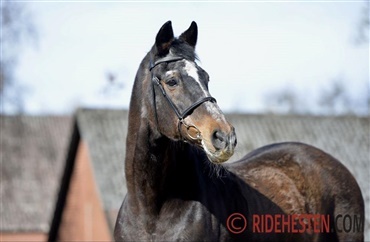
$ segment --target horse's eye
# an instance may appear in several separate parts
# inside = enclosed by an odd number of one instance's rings
[[[168,86],[173,87],[178,85],[178,81],[175,79],[172,78],[168,80],[167,79],[166,83]]]

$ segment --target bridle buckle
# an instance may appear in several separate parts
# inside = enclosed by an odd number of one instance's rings
[[[201,143],[202,139],[201,130],[200,132],[199,128],[192,124],[190,125],[186,123],[184,119],[179,119],[179,122],[178,129],[181,135],[181,125],[183,125],[186,129],[186,134],[189,139],[198,143]],[[195,134],[194,135],[191,131],[192,129],[195,130]]]

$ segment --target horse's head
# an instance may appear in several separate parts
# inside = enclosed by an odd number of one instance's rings
[[[209,75],[196,62],[195,46],[197,41],[197,26],[195,22],[178,38],[175,39],[170,20],[162,26],[157,35],[155,44],[149,54],[149,64],[148,69],[151,80],[152,90],[152,94],[148,95],[152,100],[151,110],[155,119],[152,123],[162,135],[174,140],[183,140],[202,148],[213,163],[221,163],[227,160],[233,155],[236,144],[236,137],[234,129],[226,120],[216,101],[211,95],[208,89]]]

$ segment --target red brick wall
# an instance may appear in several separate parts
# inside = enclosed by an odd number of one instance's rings
[[[88,153],[88,149],[85,143],[82,140],[79,145],[78,152],[76,158],[75,165],[71,180],[70,187],[67,198],[66,205],[63,213],[61,225],[59,229],[58,240],[63,241],[111,241],[112,237],[103,208],[97,189],[97,185],[95,181]]]

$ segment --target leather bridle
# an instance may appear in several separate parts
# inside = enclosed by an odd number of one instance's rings
[[[181,129],[182,124],[186,129],[187,135],[191,140],[196,142],[201,143],[202,139],[201,133],[199,129],[193,124],[187,124],[184,119],[193,111],[203,103],[208,101],[212,102],[216,102],[216,99],[210,96],[204,97],[200,99],[191,105],[182,112],[179,111],[179,110],[171,99],[167,94],[160,81],[157,77],[153,75],[152,70],[158,65],[162,63],[166,63],[179,61],[185,59],[182,57],[169,55],[162,58],[154,62],[154,64],[151,60],[149,69],[151,73],[153,89],[155,112],[157,123],[158,125],[158,120],[156,104],[155,87],[156,86],[159,88],[162,94],[170,105],[172,109],[175,113],[178,118],[178,130],[181,137],[185,140],[182,134]],[[192,129],[196,131],[196,135],[195,136],[190,133]]]

